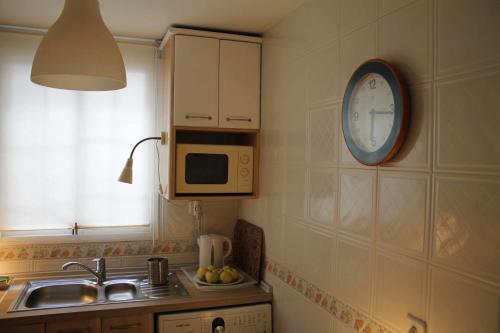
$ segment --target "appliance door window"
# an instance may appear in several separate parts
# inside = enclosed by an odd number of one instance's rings
[[[188,153],[185,158],[185,180],[186,184],[228,184],[229,157],[225,154],[192,153],[191,153]]]

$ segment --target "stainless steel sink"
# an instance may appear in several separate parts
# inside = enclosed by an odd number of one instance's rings
[[[107,300],[114,301],[134,300],[137,296],[137,289],[134,284],[130,283],[116,283],[105,286],[105,296]]]
[[[184,297],[189,296],[183,285],[180,282],[175,274],[170,274],[168,283],[166,285],[154,286],[149,285],[146,276],[123,276],[111,277],[101,286],[92,281],[80,278],[59,280],[51,280],[27,282],[25,287],[16,300],[10,307],[9,312],[66,307],[83,306],[124,302],[141,301],[153,299],[172,298]]]
[[[95,303],[98,298],[98,290],[95,285],[87,284],[82,284],[73,284],[51,285],[41,287],[36,289],[31,292],[26,300],[25,305],[28,308],[39,308],[81,305]]]

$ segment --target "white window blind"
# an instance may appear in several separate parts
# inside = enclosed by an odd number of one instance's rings
[[[113,227],[151,224],[154,218],[154,144],[141,145],[134,155],[134,185],[119,183],[117,179],[134,144],[140,139],[154,134],[155,122],[155,59],[153,46],[126,44],[119,45],[123,56],[127,72],[128,86],[122,90],[110,92],[80,92],[60,90],[38,86],[30,81],[31,63],[42,36],[5,32],[0,32],[0,230],[35,230],[71,228],[75,222],[84,227]]]

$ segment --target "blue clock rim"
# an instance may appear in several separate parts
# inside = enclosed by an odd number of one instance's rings
[[[348,84],[344,95],[342,109],[342,128],[344,137],[348,148],[355,158],[362,163],[369,165],[376,165],[382,162],[391,151],[396,144],[402,127],[403,119],[403,92],[399,83],[397,75],[388,65],[383,62],[374,60],[375,61],[369,61],[361,65],[353,74]],[[388,83],[394,97],[395,111],[393,126],[388,138],[382,147],[373,152],[368,152],[363,150],[357,146],[351,134],[349,122],[349,110],[352,94],[357,84],[365,75],[375,73],[381,75]]]

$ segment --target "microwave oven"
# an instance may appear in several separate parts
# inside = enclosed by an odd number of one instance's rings
[[[253,146],[225,145],[190,144],[176,144],[176,193],[181,194],[215,194],[252,193],[253,187]]]

